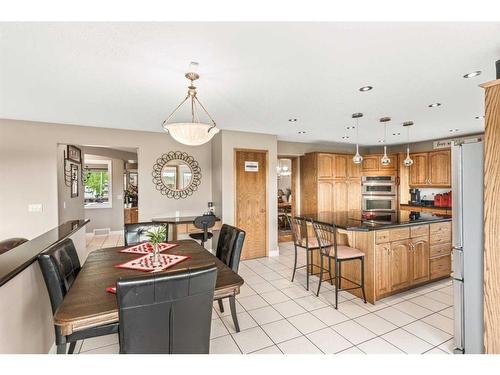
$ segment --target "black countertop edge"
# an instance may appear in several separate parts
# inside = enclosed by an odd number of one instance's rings
[[[376,224],[373,226],[361,227],[337,226],[337,228],[342,229],[349,231],[356,231],[365,232],[381,230],[397,228],[412,226],[425,225],[436,223],[452,221],[452,217],[444,217],[440,219],[424,220],[404,223],[390,224]]]
[[[450,210],[452,209],[451,205],[450,207],[439,206],[420,204],[402,203],[400,205],[411,207],[426,208],[439,209]]]
[[[87,224],[91,220],[87,219],[68,221],[46,232],[41,235],[10,250],[0,255],[0,287],[6,283],[28,267],[37,260],[38,255],[52,246],[62,241],[73,234]]]

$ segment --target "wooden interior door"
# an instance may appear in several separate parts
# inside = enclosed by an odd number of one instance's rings
[[[249,259],[267,256],[267,239],[268,235],[267,222],[267,151],[249,150],[235,150],[236,201],[235,208],[236,226],[246,231],[246,234],[241,259]],[[258,168],[251,171],[245,169],[245,162],[254,162],[258,163]]]
[[[410,282],[410,263],[409,240],[402,240],[400,241],[396,241],[391,243],[391,249],[390,253],[391,259],[391,290],[395,290],[403,288],[408,286]]]
[[[451,186],[451,152],[448,150],[444,151],[440,151],[434,152],[429,153],[429,182],[431,185],[446,186]]]
[[[423,282],[429,280],[430,273],[429,266],[429,251],[430,251],[428,238],[425,236],[423,237],[415,238],[411,240],[414,246],[411,259],[412,261],[412,283],[415,284]]]

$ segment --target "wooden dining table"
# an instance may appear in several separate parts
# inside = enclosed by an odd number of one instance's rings
[[[63,335],[68,335],[76,331],[118,321],[118,309],[116,295],[106,291],[106,288],[115,286],[117,279],[144,276],[145,272],[129,269],[117,268],[118,265],[141,256],[140,254],[123,253],[118,252],[126,247],[123,246],[96,250],[89,254],[77,277],[54,316],[54,323],[59,326]],[[238,274],[193,240],[171,241],[179,245],[163,252],[169,254],[182,255],[192,257],[158,273],[167,273],[173,271],[200,267],[206,265],[213,264],[217,265],[217,277],[214,295],[214,300],[239,294],[240,288],[244,281]]]

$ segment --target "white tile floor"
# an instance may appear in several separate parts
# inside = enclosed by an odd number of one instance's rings
[[[358,298],[346,292],[340,292],[338,311],[333,308],[333,287],[325,282],[319,297],[314,296],[318,279],[311,276],[309,292],[305,290],[305,269],[298,271],[294,283],[290,282],[293,264],[293,244],[281,244],[279,257],[254,259],[241,262],[239,274],[246,280],[237,299],[237,309],[241,332],[235,333],[228,303],[224,302],[225,312],[221,314],[216,303],[213,309],[210,354],[238,354],[242,353],[265,354],[353,353],[357,354],[410,353],[443,354],[452,352],[453,319],[451,279],[443,280],[378,301],[376,305],[365,304]],[[76,348],[81,354],[118,353],[117,335],[107,337],[86,340]],[[89,236],[88,244],[92,249],[120,245],[120,239],[113,234],[109,236]],[[305,255],[300,251],[299,263],[304,265]]]

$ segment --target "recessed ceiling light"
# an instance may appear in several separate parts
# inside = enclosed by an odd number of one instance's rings
[[[460,130],[457,128],[453,129],[449,129],[450,134],[451,133],[457,132]]]
[[[346,126],[347,131],[348,130],[355,129],[355,126]]]
[[[402,134],[398,132],[399,133],[394,133],[391,135],[395,136],[399,136]]]
[[[342,136],[342,139],[346,140],[344,139],[349,139],[349,136]]]
[[[466,78],[472,78],[478,76],[483,72],[480,71],[475,71],[464,75],[463,77]]]
[[[296,118],[291,118],[287,120],[290,122],[296,122],[299,120]]]
[[[441,103],[437,102],[438,103],[433,103],[429,105],[427,106],[431,108],[442,106],[441,105]]]
[[[384,143],[384,139],[380,139],[379,141],[378,139],[378,143]]]
[[[304,134],[307,132],[303,131],[298,131],[298,134]]]
[[[365,92],[372,90],[374,88],[371,86],[364,86],[358,89],[360,90],[358,91]]]
[[[484,119],[485,116],[484,115],[482,116],[476,116],[475,119],[479,120],[480,119]]]

